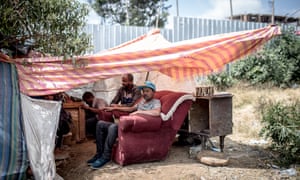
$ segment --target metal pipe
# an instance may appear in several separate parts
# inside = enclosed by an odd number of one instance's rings
[[[176,14],[178,18],[179,15],[179,7],[178,0],[176,0],[176,11],[177,9]]]
[[[232,4],[232,0],[230,0],[230,11],[231,15],[230,13],[230,19],[233,20],[233,11]]]
[[[274,3],[275,5],[275,0],[272,0],[272,22],[270,23],[274,24],[275,23],[274,12],[275,14],[275,10]]]

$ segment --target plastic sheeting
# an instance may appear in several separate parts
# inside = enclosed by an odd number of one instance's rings
[[[23,131],[22,123],[22,119],[20,99],[20,93],[19,89],[16,69],[14,65],[9,63],[0,62],[0,100],[1,104],[0,109],[0,179],[12,179],[16,180],[20,179],[24,179],[26,170],[28,166],[28,161],[27,152],[25,144],[25,139]]]
[[[56,171],[55,163],[55,159],[53,154],[55,146],[55,140],[61,106],[61,102],[45,100],[33,99],[25,95],[21,94],[21,100],[23,115],[25,132],[25,136],[28,152],[31,169],[32,169],[35,179],[42,180],[50,180],[55,179]]]

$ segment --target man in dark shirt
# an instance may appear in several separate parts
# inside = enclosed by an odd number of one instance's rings
[[[111,102],[110,107],[130,107],[134,106],[141,97],[141,91],[133,82],[134,78],[132,74],[124,74],[122,77],[122,85],[119,89],[117,93]],[[122,115],[127,115],[130,113],[121,110],[117,111],[106,111],[102,110],[98,112],[98,117],[101,121],[102,120],[110,122],[113,122],[113,117],[118,118]]]
[[[141,98],[141,92],[139,88],[135,85],[134,86],[133,81],[134,79],[132,74],[126,74],[122,76],[122,87],[120,87],[116,95],[111,102],[111,105],[109,105],[113,107],[120,106],[125,106],[129,107],[134,105],[135,104],[137,100]]]

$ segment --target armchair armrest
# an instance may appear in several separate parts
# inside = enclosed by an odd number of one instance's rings
[[[119,129],[124,132],[128,131],[135,132],[155,131],[159,130],[161,126],[162,121],[160,117],[158,115],[157,117],[146,115],[134,115],[130,116],[121,116],[120,118],[119,125]]]

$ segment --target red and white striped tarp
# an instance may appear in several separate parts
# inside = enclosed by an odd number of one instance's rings
[[[76,57],[75,63],[70,59],[64,60],[60,57],[29,58],[25,59],[11,59],[0,56],[0,60],[15,63],[18,69],[20,90],[24,94],[32,96],[51,94],[69,90],[76,87],[103,79],[126,73],[131,73],[153,71],[158,71],[173,78],[182,79],[198,75],[212,72],[221,68],[226,64],[252,52],[276,35],[280,34],[280,28],[276,26],[270,26],[263,28],[254,30],[231,33],[206,37],[171,43],[164,39],[158,29],[107,51],[92,55]]]

